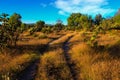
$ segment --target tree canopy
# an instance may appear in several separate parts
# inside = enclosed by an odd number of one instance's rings
[[[1,47],[5,47],[9,45],[16,45],[16,41],[18,40],[19,35],[21,31],[20,32],[21,25],[22,21],[21,23],[21,18],[20,14],[14,13],[13,15],[9,16],[8,14],[2,13],[0,16],[1,27],[0,28],[0,37],[1,41],[0,39],[0,45]]]

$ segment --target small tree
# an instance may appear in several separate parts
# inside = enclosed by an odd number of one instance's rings
[[[21,15],[16,13],[15,13],[11,16],[10,17],[10,18],[8,22],[9,24],[9,31],[11,42],[12,45],[16,46],[16,43],[18,39],[21,32],[21,22],[22,24],[21,19]]]
[[[9,42],[10,38],[8,34],[9,34],[8,30],[9,28],[8,27],[8,23],[7,23],[9,19],[8,16],[8,14],[2,13],[0,16],[0,20],[1,24],[0,29],[0,45],[1,49],[0,47],[1,50],[6,47],[8,42]]]
[[[21,26],[21,32],[25,31],[27,29],[27,25],[24,23],[22,23]]]
[[[58,19],[55,25],[55,29],[59,31],[63,29],[64,25],[62,24],[62,20]]]
[[[37,21],[36,24],[36,31],[41,31],[44,26],[45,26],[45,22],[40,20],[41,21]]]
[[[103,19],[101,14],[97,14],[95,17],[95,24],[98,25],[102,22]]]
[[[21,30],[21,16],[19,14],[15,13],[11,16],[9,17],[8,18],[8,14],[2,13],[4,14],[0,15],[0,20],[1,24],[0,29],[0,46],[1,48],[0,49],[4,49],[6,47],[10,45],[12,45],[16,46],[16,43],[20,34]]]

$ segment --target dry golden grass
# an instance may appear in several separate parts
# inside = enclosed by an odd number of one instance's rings
[[[120,71],[120,59],[114,59],[110,56],[108,52],[100,52],[102,53],[98,52],[99,53],[94,52],[94,50],[92,49],[84,43],[80,43],[82,44],[75,45],[72,47],[70,51],[71,59],[72,62],[75,63],[76,72],[78,73],[77,78],[78,76],[78,80],[120,80],[120,76],[119,78],[120,75],[119,73]]]
[[[30,32],[26,31],[25,31],[19,36],[21,37],[22,36],[26,36],[30,35]]]
[[[32,35],[26,36],[26,32],[27,33],[26,31],[24,34],[23,32],[20,36],[20,40],[16,43],[19,45],[41,45],[48,44],[52,39],[49,38],[48,35],[41,32],[37,32]]]
[[[46,35],[48,35],[48,37],[53,38],[58,38],[63,35],[65,34],[56,33],[54,32]]]
[[[4,65],[5,63],[9,63],[9,62],[12,58],[13,57],[8,54],[0,54],[0,66]]]
[[[71,44],[72,45],[73,45],[84,42],[86,40],[88,40],[89,39],[92,34],[92,32],[81,31],[80,33],[80,31],[76,31],[75,34],[69,41]],[[88,39],[87,39],[87,38],[88,38]]]
[[[66,62],[63,56],[63,51],[61,49],[57,49],[59,50],[51,51],[46,53],[39,58],[41,58],[39,66],[39,68],[36,79],[34,80],[71,80],[71,75],[69,71],[69,69],[66,64]]]
[[[26,32],[22,34],[21,33],[20,39],[23,39],[23,41],[20,41],[20,40],[16,43],[19,45],[42,45],[47,44],[54,39],[56,39],[62,36],[63,35],[67,34],[64,32],[60,33],[62,32],[55,33],[55,32],[48,34],[47,34],[40,32],[33,33],[35,34],[33,35],[26,36],[27,32]],[[62,41],[63,37],[62,39],[59,41]],[[35,36],[37,37],[34,37]]]
[[[0,79],[4,79],[3,80],[7,78],[10,78],[11,76],[11,75],[15,74],[20,71],[24,69],[30,62],[37,58],[35,54],[24,54],[16,56],[12,56],[6,55],[1,54],[0,57],[2,56],[2,58],[0,60],[1,64],[0,62]]]
[[[91,72],[92,70],[94,77],[93,75],[93,80],[120,80],[120,59],[117,60],[116,58],[116,60],[112,59],[113,60],[101,61],[100,61],[96,63],[91,66]]]
[[[117,57],[113,57],[110,53],[119,54],[120,50],[119,51],[120,47],[118,43],[115,42],[119,40],[120,40],[119,35],[108,34],[102,35],[104,34],[98,34],[99,38],[97,38],[99,46],[100,45],[105,45],[109,44],[105,50],[106,51],[100,51],[98,50],[96,51],[85,43],[84,42],[84,38],[89,37],[93,34],[92,33],[82,32],[72,32],[66,31],[68,32],[62,31],[61,32],[48,34],[47,35],[40,32],[41,33],[34,33],[39,36],[36,37],[31,35],[27,36],[25,35],[28,33],[23,33],[25,34],[21,36],[24,38],[28,38],[30,40],[26,41],[18,41],[18,45],[38,45],[47,44],[54,39],[51,38],[58,38],[58,39],[52,42],[49,46],[50,50],[42,55],[40,55],[40,64],[38,64],[38,72],[36,77],[35,80],[72,80],[71,74],[65,59],[63,51],[61,48],[61,44],[63,47],[63,43],[71,36],[74,35],[69,41],[69,42],[71,46],[68,54],[70,55],[70,61],[76,65],[74,66],[73,66],[77,74],[77,76],[78,80],[120,80],[120,59]],[[9,79],[10,74],[14,74],[22,70],[32,61],[37,58],[35,54],[25,54],[14,56],[13,56],[6,54],[0,54],[0,76],[0,80],[2,79],[1,77],[7,75]],[[54,45],[58,45],[59,46],[54,46]],[[63,36],[60,38],[58,37]],[[41,38],[44,37],[46,38]]]
[[[18,41],[17,44],[20,45],[42,45],[46,44],[52,40],[48,38],[45,39],[33,39],[26,41]]]
[[[44,44],[46,44],[52,40],[48,39],[38,39],[40,40],[37,39],[35,40],[33,40],[29,41],[29,43],[34,45],[39,44],[39,45]]]
[[[111,44],[112,45],[116,43],[116,41],[120,40],[120,37],[117,35],[105,34],[101,34],[97,36],[101,37],[97,39],[99,43],[99,45],[106,45]]]
[[[49,44],[52,45],[59,44],[63,44],[69,37],[75,34],[76,33],[69,33],[64,36],[56,40]]]
[[[74,44],[75,42],[79,42],[83,39],[82,34],[83,33],[76,32],[76,33],[69,41],[69,42]]]

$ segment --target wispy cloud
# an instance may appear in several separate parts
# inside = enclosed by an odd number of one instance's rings
[[[55,3],[56,8],[60,9],[59,10],[59,14],[64,15],[76,12],[80,12],[85,14],[94,15],[98,14],[99,13],[103,15],[106,15],[111,13],[114,12],[114,9],[109,8],[109,4],[108,0],[56,0]]]
[[[43,3],[41,3],[40,6],[44,8],[47,7],[47,4]]]

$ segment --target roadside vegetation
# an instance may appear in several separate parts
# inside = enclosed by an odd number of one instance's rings
[[[12,56],[3,54],[0,54],[1,59],[0,60],[0,79],[3,80],[11,80],[15,79],[17,75],[15,75],[19,73],[26,68],[30,63],[31,62],[35,60],[36,58],[37,60],[37,58],[36,54],[30,54],[26,53],[21,55],[16,56]]]
[[[63,51],[61,49],[57,49],[57,50],[50,51],[46,53],[40,57],[40,62],[39,66],[38,73],[35,80],[59,80],[57,79],[66,80],[72,80],[71,76],[70,71],[67,65],[63,55]]]
[[[78,13],[73,13],[69,16],[67,20],[68,24],[64,25],[61,20],[57,20],[56,24],[52,25],[46,24],[44,21],[40,20],[35,23],[31,24],[27,24],[22,22],[21,20],[22,16],[20,14],[16,13],[9,15],[3,12],[0,16],[0,80],[120,80],[120,13],[118,13],[112,17],[106,18],[104,18],[101,14],[97,14],[94,19],[90,15]],[[25,76],[23,76],[27,74],[29,75]],[[22,79],[20,78],[22,75]]]

